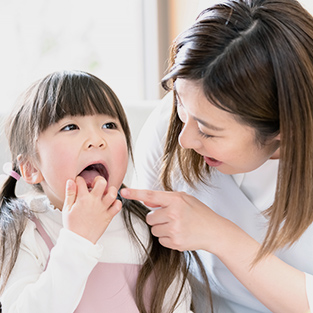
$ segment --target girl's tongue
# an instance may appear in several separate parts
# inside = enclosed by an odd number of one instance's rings
[[[107,171],[103,165],[101,164],[95,164],[97,165],[93,165],[89,166],[82,171],[79,175],[80,176],[84,179],[88,188],[91,188],[94,180],[97,176],[101,176],[108,180],[108,176]]]

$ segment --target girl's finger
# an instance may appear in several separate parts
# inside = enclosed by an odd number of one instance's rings
[[[109,187],[108,191],[105,196],[104,196],[102,200],[104,207],[111,207],[116,199],[117,197],[118,191],[116,187],[112,186],[110,187]],[[120,203],[122,202],[118,200]]]
[[[88,190],[87,185],[83,177],[78,176],[75,181],[77,186],[77,195],[84,194],[84,193],[88,193]]]
[[[100,176],[96,176],[92,184],[92,188],[91,193],[96,196],[102,197],[105,191],[107,185],[107,181],[102,177]]]
[[[77,188],[76,183],[72,180],[68,180],[66,183],[65,199],[63,207],[63,211],[70,211],[71,208],[74,203],[75,203],[77,194]]]
[[[111,218],[112,220],[114,216],[120,211],[121,211],[122,207],[122,202],[119,200],[115,200],[113,204],[112,204],[108,210],[109,215],[110,214]]]

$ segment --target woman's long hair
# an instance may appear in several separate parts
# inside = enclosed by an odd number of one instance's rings
[[[97,114],[105,114],[119,119],[126,138],[129,154],[132,160],[131,135],[126,116],[120,101],[108,85],[93,75],[78,71],[64,71],[53,73],[32,85],[20,98],[7,123],[6,132],[12,156],[13,170],[20,173],[18,160],[36,160],[36,141],[39,135],[51,125],[68,115],[76,115],[81,116]],[[189,266],[188,258],[185,258],[183,253],[165,248],[158,241],[150,232],[150,242],[149,247],[145,248],[139,239],[132,225],[132,217],[135,215],[145,223],[145,217],[148,212],[147,208],[139,202],[123,199],[123,214],[126,226],[135,242],[146,252],[146,261],[140,271],[137,283],[137,292],[136,299],[140,313],[150,312],[161,313],[166,291],[175,278],[180,277],[180,285],[177,290],[177,297],[172,298],[173,304],[170,312],[173,311],[186,282]],[[1,236],[0,243],[1,247],[0,260],[1,292],[4,288],[15,264],[18,254],[22,235],[31,212],[25,202],[17,197],[15,193],[16,181],[13,177],[9,177],[2,188],[0,196],[0,226]],[[145,289],[148,280],[152,275],[158,283],[154,285],[151,307],[147,308],[143,301]],[[39,183],[35,188],[39,191],[43,191]],[[17,158],[21,155],[22,159]]]
[[[280,159],[276,194],[274,203],[266,212],[269,219],[267,234],[258,255],[257,259],[279,248],[295,243],[313,221],[313,66],[313,18],[296,0],[234,0],[215,5],[203,11],[194,24],[177,38],[171,49],[171,67],[161,83],[168,90],[173,88],[175,96],[175,79],[180,78],[190,80],[197,83],[203,90],[208,100],[215,106],[232,114],[239,122],[254,128],[257,141],[261,146],[268,140],[280,134]],[[195,179],[200,180],[211,171],[201,157],[191,150],[182,150],[178,144],[178,136],[183,126],[178,117],[174,99],[174,104],[165,149],[162,179],[165,189],[171,190],[170,174],[177,159],[183,176],[191,185]]]

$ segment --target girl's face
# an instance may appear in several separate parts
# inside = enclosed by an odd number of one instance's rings
[[[55,207],[62,209],[65,196],[65,191],[66,181],[69,179],[75,180],[77,176],[82,176],[85,180],[88,188],[92,188],[92,182],[96,176],[103,176],[107,181],[107,188],[110,186],[120,187],[122,183],[127,169],[128,161],[128,154],[126,138],[119,120],[106,115],[96,114],[97,115],[79,116],[68,116],[62,119],[57,123],[53,124],[40,134],[37,143],[38,161],[35,166],[41,175],[41,185],[45,193]]]
[[[210,166],[215,168],[225,174],[232,174],[249,172],[257,168],[270,158],[277,158],[279,155],[279,135],[262,146],[257,142],[254,129],[237,121],[232,114],[218,108],[209,102],[205,96],[201,87],[192,81],[183,79],[177,79],[175,85],[177,96],[177,110],[180,118],[184,125],[179,137],[179,142],[182,147],[186,149],[192,149],[204,157],[205,162]]]

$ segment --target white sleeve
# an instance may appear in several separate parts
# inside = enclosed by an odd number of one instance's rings
[[[51,251],[49,263],[45,271],[38,257],[38,250],[34,249],[30,250],[30,247],[38,246],[38,236],[36,242],[30,240],[25,244],[21,245],[17,261],[1,299],[3,313],[68,313],[72,313],[79,303],[84,290],[87,279],[91,271],[97,263],[102,251],[102,247],[98,245],[94,245],[84,238],[66,229],[61,229],[59,237],[55,246]],[[29,234],[28,238],[35,238],[33,234]]]
[[[305,273],[306,277],[306,289],[308,301],[309,303],[310,311],[313,312],[313,275],[312,275]]]
[[[171,92],[164,97],[159,105],[152,112],[143,126],[137,139],[134,152],[134,172],[131,187],[145,189],[160,189],[159,177],[163,152],[169,120],[172,109],[172,94]]]

